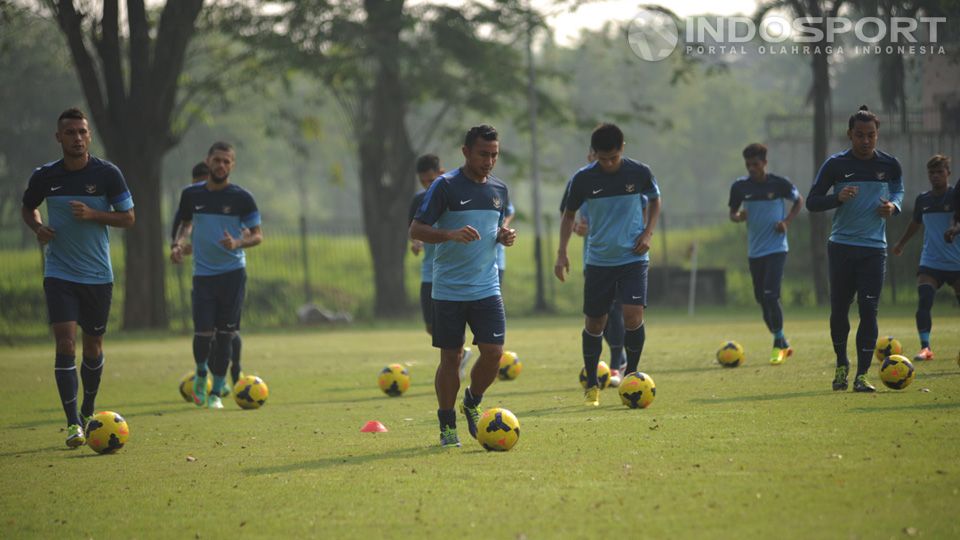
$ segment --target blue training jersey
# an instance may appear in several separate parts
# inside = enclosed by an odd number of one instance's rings
[[[421,283],[432,283],[433,279],[433,261],[435,256],[436,244],[424,243],[423,247],[421,267]],[[422,203],[427,191],[423,190],[414,195],[409,212],[408,222],[412,223]]]
[[[470,225],[480,233],[480,239],[465,244],[449,241],[437,244],[434,260],[432,298],[437,300],[458,301],[472,301],[500,294],[496,257],[497,233],[510,203],[507,187],[502,181],[491,175],[482,183],[473,182],[459,168],[437,178],[430,187],[415,217],[417,221],[446,230],[455,230]]]
[[[586,264],[597,266],[616,266],[649,260],[649,253],[638,255],[632,251],[637,238],[645,229],[644,214],[645,199],[658,199],[660,194],[656,179],[647,165],[624,157],[619,170],[611,174],[603,172],[598,163],[594,162],[580,169],[572,178],[566,198],[566,211],[577,211],[589,200],[590,223],[586,246]]]
[[[503,244],[497,243],[497,266],[500,271],[505,270],[506,266],[506,248]],[[503,217],[513,216],[515,212],[515,208],[510,202]]]
[[[738,178],[731,186],[728,206],[733,211],[738,210],[742,205],[747,212],[748,250],[748,258],[757,258],[776,253],[789,252],[787,234],[778,232],[775,228],[776,223],[784,220],[788,212],[785,207],[784,200],[796,202],[799,198],[799,191],[787,178],[768,173],[764,181],[755,181],[746,176]]]
[[[79,171],[68,171],[63,168],[63,159],[38,167],[32,175],[22,199],[23,207],[34,210],[45,200],[47,204],[48,226],[55,230],[55,236],[45,247],[44,276],[56,278],[83,284],[102,284],[114,282],[109,249],[109,234],[107,226],[90,221],[82,221],[73,217],[69,201],[79,201],[98,211],[127,211],[134,207],[133,200],[120,170],[108,161],[90,156],[87,165]]]
[[[875,248],[886,248],[885,219],[879,216],[877,209],[884,200],[896,205],[896,214],[900,211],[904,194],[901,166],[897,159],[891,155],[877,150],[872,159],[862,160],[853,156],[850,149],[833,155],[824,162],[810,191],[806,204],[809,211],[824,211],[836,208],[829,240],[834,243]],[[847,186],[858,186],[858,194],[852,199],[840,204],[838,193]],[[831,186],[834,191],[828,195]]]
[[[245,267],[245,254],[243,248],[230,251],[220,244],[226,231],[234,238],[242,238],[242,229],[259,226],[261,222],[259,212],[253,197],[248,191],[232,183],[222,190],[211,191],[206,188],[206,183],[190,185],[182,191],[179,206],[179,213],[183,222],[192,222],[193,228],[191,238],[193,246],[194,269],[192,273],[196,276],[209,276],[222,274]]]
[[[947,243],[944,239],[944,233],[951,225],[955,210],[953,203],[956,188],[948,188],[944,194],[937,196],[928,191],[917,197],[913,213],[913,221],[924,226],[923,245],[920,260],[920,266],[947,271],[960,271],[960,241],[955,240],[951,243]]]

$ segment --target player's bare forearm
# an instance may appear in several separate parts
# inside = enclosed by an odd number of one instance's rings
[[[658,222],[662,206],[662,198],[658,197],[658,198],[650,200],[648,206],[649,217],[645,227],[644,233],[652,236],[654,230]]]
[[[576,214],[575,212],[565,211],[562,216],[560,224],[560,237],[558,250],[558,254],[566,255],[569,242],[573,232]]]
[[[26,207],[21,207],[21,216],[23,221],[32,231],[36,232],[39,227],[43,226],[41,215],[38,209],[29,209]]]
[[[409,231],[410,238],[426,243],[433,244],[438,244],[449,240],[449,232],[442,229],[438,229],[417,220],[414,220],[411,224]]]
[[[247,233],[243,234],[240,240],[240,248],[247,248],[256,246],[262,243],[263,239],[263,234],[260,226],[256,226],[249,229]]]
[[[788,225],[799,214],[804,205],[804,199],[802,195],[798,195],[798,199],[794,203],[790,211],[784,220]]]
[[[79,219],[96,223],[102,225],[118,228],[132,228],[135,223],[135,214],[133,209],[122,211],[101,211],[90,209],[88,206],[85,210],[81,210],[79,216],[75,209],[74,215]]]
[[[175,239],[173,244],[182,246],[187,243],[187,240],[190,236],[192,232],[192,221],[182,221],[179,228]]]
[[[901,238],[898,240],[897,245],[901,247],[905,246],[909,241],[916,233],[922,226],[922,224],[919,224],[913,221],[911,221],[907,228],[904,232]]]

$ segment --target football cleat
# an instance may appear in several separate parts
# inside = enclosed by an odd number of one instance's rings
[[[876,392],[876,388],[867,381],[865,375],[858,375],[855,379],[853,387],[853,392],[867,393],[871,393]]]
[[[622,378],[620,370],[616,369],[611,369],[609,380],[609,386],[613,387],[617,387],[620,385]]]
[[[846,391],[848,388],[848,383],[847,378],[849,370],[849,366],[840,366],[836,368],[835,377],[832,383],[832,387],[834,391]]]
[[[934,354],[929,347],[924,347],[913,357],[914,361],[928,361],[934,359]]]
[[[195,405],[202,408],[206,403],[207,399],[207,390],[206,386],[207,382],[207,377],[194,376],[193,397]]]
[[[584,405],[589,406],[595,407],[599,406],[599,400],[600,390],[598,386],[591,386],[585,390],[584,395]]]
[[[785,348],[781,348],[775,347],[771,353],[770,362],[773,365],[779,365],[785,362],[785,360],[793,354],[793,349],[789,347]]]
[[[65,442],[66,446],[70,448],[76,448],[85,444],[86,440],[83,428],[79,425],[73,424],[67,427],[68,436]]]
[[[460,409],[466,418],[468,425],[469,432],[472,438],[476,438],[477,434],[477,426],[480,416],[480,412],[477,407],[468,407],[465,402],[465,400],[461,400]]]
[[[441,430],[440,446],[445,448],[450,447],[459,447],[461,446],[456,429],[448,426]]]
[[[218,395],[212,394],[207,397],[206,407],[209,409],[223,409],[224,407],[221,399]]]

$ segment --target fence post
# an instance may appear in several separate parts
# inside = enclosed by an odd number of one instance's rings
[[[308,245],[307,234],[307,223],[305,215],[301,214],[299,221],[300,228],[301,252],[303,271],[303,278],[304,298],[306,303],[312,303],[312,288],[310,283]]]

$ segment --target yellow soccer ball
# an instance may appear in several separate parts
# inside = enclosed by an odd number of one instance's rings
[[[878,339],[876,344],[875,355],[876,359],[881,362],[891,355],[900,355],[903,351],[901,343],[892,336],[883,336]]]
[[[194,403],[194,394],[193,390],[194,380],[196,375],[195,372],[189,372],[183,376],[179,386],[179,390],[180,394],[184,400],[190,403]],[[212,381],[208,376],[206,383],[206,391],[208,396],[212,390]]]
[[[894,354],[883,360],[880,371],[880,377],[882,381],[888,388],[900,390],[905,388],[911,384],[915,377],[915,369],[910,360],[903,356]]]
[[[520,434],[519,422],[514,414],[507,409],[499,408],[494,408],[486,411],[481,415],[477,427],[477,439],[481,446],[489,451],[508,451],[518,442]]]
[[[597,378],[600,390],[607,388],[609,386],[611,373],[608,365],[604,361],[600,361],[597,370]],[[581,385],[585,390],[587,387],[587,378],[585,368],[581,368],[579,379]]]
[[[745,361],[745,353],[743,347],[738,343],[734,341],[726,341],[721,346],[716,353],[716,359],[723,367],[732,368],[742,365]]]
[[[251,375],[247,375],[239,379],[233,390],[234,394],[235,400],[240,407],[246,409],[258,409],[264,404],[268,397],[269,393],[268,387],[263,380],[259,377]]]
[[[109,411],[96,412],[89,420],[85,428],[87,444],[92,450],[100,454],[112,454],[121,449],[127,442],[129,435],[128,425],[124,418],[117,413]]]
[[[498,376],[500,380],[513,380],[517,378],[521,372],[523,367],[522,363],[518,358],[516,353],[512,351],[504,351],[500,359]]]
[[[629,374],[623,378],[619,388],[619,393],[622,403],[630,408],[646,408],[655,400],[656,388],[653,379],[647,374],[640,372],[635,372]]]
[[[404,366],[395,363],[384,367],[380,372],[378,378],[378,384],[381,390],[389,396],[394,397],[398,397],[407,391],[410,385],[410,376],[408,371]]]

